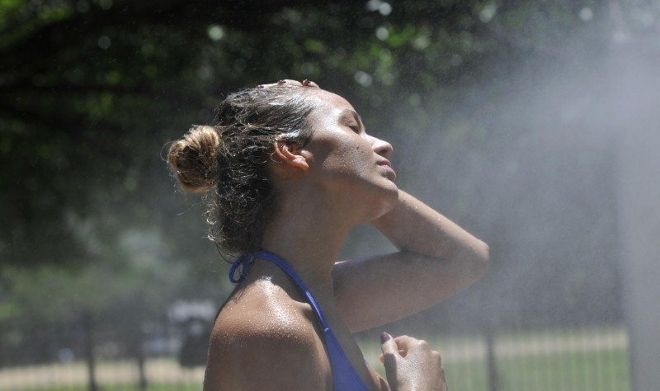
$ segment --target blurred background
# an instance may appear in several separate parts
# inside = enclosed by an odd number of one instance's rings
[[[285,78],[310,79],[348,99],[361,114],[369,132],[392,143],[398,184],[491,245],[491,268],[482,280],[420,315],[357,335],[368,362],[380,370],[378,336],[382,330],[428,339],[442,351],[451,390],[659,390],[660,384],[636,378],[635,372],[652,373],[660,357],[655,340],[660,340],[660,304],[648,294],[658,277],[660,149],[660,0],[509,0],[264,1],[0,0],[0,390],[201,390],[210,323],[232,287],[227,278],[228,264],[205,237],[204,198],[179,191],[163,160],[165,144],[212,117],[213,108],[227,92]],[[347,257],[389,252],[394,248],[367,225],[356,230],[343,253]]]

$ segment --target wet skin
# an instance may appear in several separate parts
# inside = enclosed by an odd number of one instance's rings
[[[314,130],[311,141],[305,146],[299,147],[278,143],[274,146],[273,181],[279,195],[276,214],[266,230],[263,247],[283,256],[305,280],[322,307],[330,325],[355,369],[370,388],[386,390],[390,387],[375,371],[366,367],[362,354],[350,333],[385,324],[427,308],[476,280],[483,274],[488,256],[487,246],[437,212],[398,188],[394,182],[395,174],[387,160],[393,151],[390,144],[368,134],[356,110],[343,98],[314,86],[305,87],[286,80],[295,88],[309,88],[308,98],[316,104],[309,118]],[[332,390],[332,373],[315,315],[285,274],[269,262],[257,260],[245,281],[239,285],[219,314],[212,333],[204,390],[263,389]],[[401,250],[392,254],[350,261],[336,262],[348,234],[356,224],[372,223]],[[399,375],[428,379],[436,374],[415,373],[411,372]]]
[[[311,141],[301,153],[307,160],[310,167],[306,175],[311,186],[316,186],[333,199],[334,207],[345,206],[351,210],[347,223],[355,225],[367,222],[385,213],[394,206],[398,198],[398,188],[394,182],[396,175],[388,158],[393,153],[393,147],[387,142],[368,134],[358,114],[349,102],[340,96],[323,90],[313,92],[311,100],[316,101],[317,108],[310,114],[309,119],[314,125],[314,134]]]
[[[221,385],[216,389],[236,389],[244,387],[244,380],[239,379],[247,369],[267,366],[281,375],[268,380],[267,384],[255,384],[254,388],[276,389],[287,384],[277,385],[278,381],[285,382],[293,377],[297,379],[295,386],[305,389],[301,383],[301,376],[309,376],[309,389],[332,389],[332,373],[316,318],[311,308],[288,278],[276,267],[264,261],[257,261],[247,278],[232,295],[217,318],[212,338],[212,358],[220,362],[223,374],[218,376]],[[393,207],[398,197],[398,189],[393,182],[396,176],[387,157],[392,151],[391,144],[367,134],[359,115],[348,101],[337,95],[317,88],[309,93],[309,98],[317,106],[308,120],[315,125],[312,139],[300,153],[306,159],[304,186],[316,188],[332,201],[333,208],[354,209],[344,220],[344,225],[354,225],[381,215]],[[363,357],[348,328],[337,313],[334,299],[320,289],[314,292],[314,284],[307,281],[321,305],[332,329],[353,365],[365,383],[378,390],[384,382],[375,371],[367,368]],[[281,192],[287,192],[290,181],[300,181],[300,178],[288,178],[276,184]],[[271,355],[263,356],[262,351],[270,349],[277,351],[275,363]],[[310,362],[314,364],[303,374],[296,369],[309,367]],[[232,361],[231,356],[241,357],[239,362]],[[351,207],[357,203],[365,206],[360,208]],[[213,352],[223,353],[216,357]]]

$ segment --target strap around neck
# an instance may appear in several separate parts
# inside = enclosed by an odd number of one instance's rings
[[[239,283],[245,279],[256,258],[262,259],[273,263],[277,266],[291,278],[317,314],[325,332],[328,328],[324,314],[310,290],[306,284],[289,263],[283,258],[276,254],[266,250],[261,250],[256,252],[244,255],[238,258],[232,265],[229,272],[229,277],[232,282]],[[236,273],[240,266],[240,274],[236,279]]]

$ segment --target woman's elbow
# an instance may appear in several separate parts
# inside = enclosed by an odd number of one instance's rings
[[[490,250],[488,245],[484,241],[479,241],[474,248],[471,258],[470,266],[471,272],[470,274],[475,281],[480,279],[486,273],[490,259]]]

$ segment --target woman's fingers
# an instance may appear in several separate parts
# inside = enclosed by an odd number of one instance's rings
[[[394,339],[397,345],[399,351],[402,357],[406,357],[409,351],[417,347],[421,341],[415,338],[410,337],[406,335],[402,335],[404,336],[399,336]]]
[[[379,356],[379,361],[382,363],[384,363],[384,355],[381,353]],[[398,352],[400,356],[403,356],[406,352],[402,350],[399,350]]]
[[[397,344],[390,334],[383,332],[381,335],[381,339],[382,361],[384,366],[387,379],[388,382],[393,389],[397,388],[398,381],[397,360],[400,357]]]
[[[440,353],[432,348],[427,341],[406,336],[401,336],[394,338],[384,332],[381,337],[381,347],[382,353],[380,359],[384,366],[390,389],[396,390],[414,385],[420,390],[447,391],[447,386],[446,378],[442,366],[442,358]]]
[[[391,371],[395,371],[397,361],[401,356],[398,345],[395,340],[389,333],[383,332],[381,335],[381,348],[382,352],[381,356],[381,360],[384,365],[387,372]]]
[[[441,355],[438,351],[432,350],[431,352],[431,356],[437,361],[437,365],[441,367],[442,367],[442,359]]]
[[[398,345],[390,334],[383,332],[381,335],[381,350],[383,355],[385,356],[389,354],[394,355],[398,355]]]

